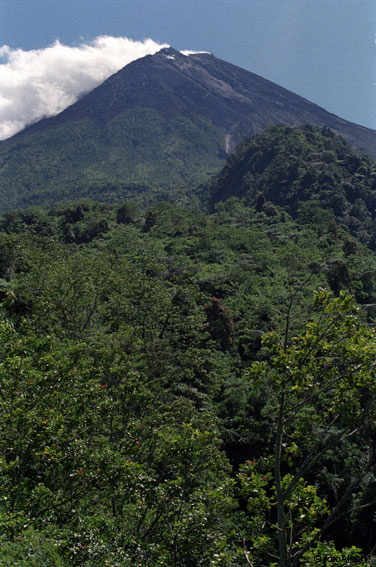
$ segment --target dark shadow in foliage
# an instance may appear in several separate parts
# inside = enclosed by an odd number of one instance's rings
[[[155,226],[155,225],[157,221],[158,215],[157,213],[153,211],[149,211],[147,214],[145,221],[144,228],[144,232],[149,232],[152,227]]]
[[[218,298],[212,297],[209,303],[204,306],[205,311],[208,323],[208,330],[212,339],[219,342],[222,350],[225,350],[231,346],[232,342],[232,337],[234,325],[233,321],[226,309]]]
[[[347,290],[351,284],[351,280],[346,262],[344,260],[340,260],[333,263],[330,267],[327,275],[329,284],[332,290],[337,297],[341,290]]]
[[[117,209],[116,215],[116,219],[118,224],[129,224],[133,222],[134,218],[134,207],[128,203],[125,203]]]
[[[60,218],[61,231],[64,242],[71,244],[86,244],[109,231],[108,219],[111,208],[107,204],[93,202],[88,199],[84,199],[76,203],[72,203],[58,209],[57,214]]]

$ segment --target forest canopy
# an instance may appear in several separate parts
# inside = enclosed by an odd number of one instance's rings
[[[373,518],[375,511],[375,361],[374,318],[376,265],[373,253],[340,226],[332,214],[315,202],[296,216],[277,203],[270,206],[233,197],[208,215],[164,202],[142,210],[134,201],[113,205],[83,199],[51,209],[33,208],[5,213],[0,220],[1,359],[0,436],[1,453],[0,566],[156,566],[325,565],[333,561],[361,565],[373,556]]]

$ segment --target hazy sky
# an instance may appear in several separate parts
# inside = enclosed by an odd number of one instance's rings
[[[0,0],[0,45],[9,46],[0,51],[0,110],[0,122],[8,124],[10,133],[16,122],[15,113],[20,113],[20,126],[29,119],[36,119],[39,113],[52,113],[59,110],[63,99],[69,104],[76,95],[76,85],[82,75],[87,90],[132,59],[157,50],[157,44],[121,43],[113,38],[124,37],[139,41],[151,37],[156,43],[169,44],[178,49],[204,50],[280,84],[344,118],[376,129],[376,0],[97,0]],[[95,39],[100,36],[109,36],[105,43]],[[62,44],[47,50],[57,39]],[[63,45],[77,48],[64,51]],[[43,95],[44,80],[47,86]]]

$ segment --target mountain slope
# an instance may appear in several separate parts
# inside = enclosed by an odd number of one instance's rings
[[[344,136],[357,148],[376,155],[376,132],[340,119],[306,100],[256,75],[204,53],[186,56],[170,48],[132,62],[56,117],[42,120],[0,144],[0,165],[1,209],[64,200],[79,196],[90,196],[109,200],[143,194],[149,195],[156,191],[165,198],[176,198],[177,192],[199,184],[218,171],[225,158],[243,138],[261,131],[271,124],[282,123],[295,126],[307,123],[327,127]]]
[[[338,224],[373,249],[376,250],[376,164],[371,158],[358,156],[347,142],[326,128],[320,130],[308,125],[298,128],[277,125],[252,138],[244,141],[229,159],[222,171],[203,194],[208,194],[211,207],[219,201],[225,201],[232,197],[244,198],[261,210],[273,215],[273,205],[280,206],[295,217],[300,216],[311,217],[312,222],[319,222],[322,215],[332,214]]]

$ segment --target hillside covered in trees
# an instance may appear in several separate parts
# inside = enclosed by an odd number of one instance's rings
[[[0,566],[111,567],[306,566],[338,564],[365,565],[374,557],[376,496],[374,326],[376,297],[376,260],[358,229],[341,222],[337,210],[327,200],[331,189],[342,196],[355,175],[362,190],[361,197],[347,195],[346,210],[360,198],[371,217],[373,163],[362,158],[350,165],[351,150],[341,141],[308,129],[284,132],[288,153],[302,156],[293,165],[281,158],[281,129],[262,137],[292,177],[280,176],[279,186],[303,195],[302,180],[313,163],[328,163],[328,176],[337,181],[336,168],[341,171],[340,189],[328,179],[325,191],[315,190],[323,180],[311,179],[312,197],[299,205],[277,191],[277,171],[267,168],[264,148],[250,152],[247,163],[240,161],[236,182],[234,157],[211,187],[219,201],[208,214],[163,202],[143,209],[133,202],[112,204],[83,200],[49,209],[35,208],[5,213],[0,219],[0,293],[1,297],[0,406]],[[314,160],[304,143],[309,134],[319,142],[330,140]]]
[[[257,208],[273,213],[273,205],[280,205],[295,218],[304,215],[312,220],[315,216],[315,209],[320,208],[332,214],[338,224],[374,250],[376,245],[376,165],[373,159],[356,154],[347,142],[327,128],[319,130],[309,125],[299,128],[291,128],[279,125],[243,142],[230,158],[221,172],[214,180],[209,189],[209,201],[212,206],[233,196],[245,199],[247,203],[256,204]]]

